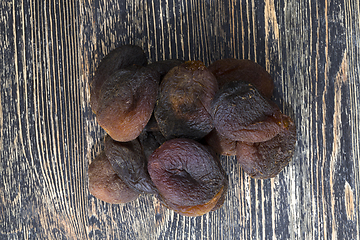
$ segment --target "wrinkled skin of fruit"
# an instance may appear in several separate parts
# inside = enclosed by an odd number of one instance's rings
[[[161,79],[173,68],[184,63],[184,61],[182,60],[175,59],[172,59],[168,60],[159,61],[149,64],[147,67],[152,69],[156,71],[160,74]]]
[[[151,178],[158,190],[160,198],[164,205],[180,214],[188,216],[200,216],[212,210],[220,207],[226,194],[228,184],[228,180],[225,172],[222,168],[218,158],[215,153],[209,151],[209,149],[197,142],[190,139],[177,138],[167,141],[154,151],[150,157],[148,163],[148,170]]]
[[[103,151],[100,155],[95,158],[89,166],[88,174],[89,176],[89,187],[90,193],[99,199],[109,203],[114,204],[126,203],[135,200],[139,195],[139,193],[135,191],[126,184],[120,179],[112,167],[104,152]]]
[[[106,80],[116,71],[120,69],[128,67],[134,65],[147,66],[147,60],[146,56],[144,52],[140,47],[132,45],[123,45],[111,51],[103,58],[98,67],[90,84],[90,102],[92,110],[96,114],[98,110],[99,104],[98,100],[101,87]]]
[[[250,60],[242,59],[234,59],[230,58],[228,59],[224,59],[218,60],[211,64],[208,68],[215,76],[217,78],[220,88],[227,83],[231,81],[242,81],[250,83],[255,86],[262,95],[270,99],[272,97],[274,86],[273,80],[269,73],[260,65]]]
[[[204,139],[207,144],[217,153],[221,155],[230,156],[235,156],[236,154],[236,141],[227,138],[218,133],[216,129],[214,129],[207,135],[206,135]]]
[[[290,161],[293,155],[295,147],[296,141],[296,129],[295,125],[291,119],[287,117],[288,122],[287,127],[280,132],[280,133],[270,140],[264,142],[254,143],[237,142],[237,152],[236,156],[239,163],[246,173],[255,178],[263,179],[275,177]]]
[[[181,137],[195,139],[200,139],[210,132],[213,128],[212,120],[210,114],[211,102],[218,88],[217,82],[212,73],[208,71],[202,62],[198,61],[190,61],[176,67],[169,71],[161,82],[159,98],[155,107],[154,114],[160,129],[166,139],[181,138]]]
[[[130,142],[119,142],[115,141],[108,136],[106,136],[105,141],[105,153],[111,164],[111,165],[120,178],[128,185],[135,190],[141,193],[153,193],[157,192],[155,187],[153,183],[150,178],[149,174],[147,170],[147,160],[143,152],[143,150],[138,139],[136,139]]]
[[[278,107],[262,96],[251,84],[240,81],[233,81],[226,84],[217,92],[212,105],[213,123],[218,133],[229,139],[236,141],[255,142],[260,142],[269,140],[278,134],[284,127],[284,120]]]
[[[101,88],[99,96],[99,107],[96,116],[99,124],[114,140],[124,142],[131,141],[137,138],[148,122],[152,114],[156,101],[158,89],[159,74],[156,72],[145,67],[136,66],[132,66],[128,68],[119,70],[109,77],[108,81],[104,82]]]

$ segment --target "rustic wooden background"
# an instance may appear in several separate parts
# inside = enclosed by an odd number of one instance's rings
[[[354,0],[82,0],[1,0],[0,8],[0,239],[342,239],[359,240],[360,230],[359,116],[360,4]],[[131,204],[111,205],[98,200],[89,194],[87,173],[88,165],[101,149],[104,132],[97,124],[89,105],[89,81],[100,60],[112,49],[126,43],[136,44],[144,48],[150,61],[172,58],[201,60],[208,64],[217,59],[228,57],[252,59],[265,67],[273,76],[276,86],[274,99],[297,123],[298,141],[294,159],[279,176],[270,180],[253,180],[245,174],[233,158],[222,158],[230,179],[230,187],[225,204],[220,210],[195,218],[183,217],[164,208],[151,196],[142,196]]]

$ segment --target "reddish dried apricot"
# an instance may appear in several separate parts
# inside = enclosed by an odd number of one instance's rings
[[[228,182],[226,174],[221,165],[215,153],[210,152],[208,148],[197,142],[190,139],[177,138],[167,141],[154,151],[150,157],[148,163],[148,170],[151,178],[158,190],[160,198],[165,205],[180,214],[188,216],[198,216],[210,211],[216,207],[218,202],[223,199],[223,194],[226,194]]]
[[[160,129],[164,136],[168,139],[180,137],[195,139],[200,139],[210,132],[213,128],[212,120],[210,114],[211,102],[218,88],[217,82],[212,73],[208,71],[202,62],[198,61],[189,61],[179,66],[175,67],[167,73],[160,85],[160,95],[155,108],[154,113]]]
[[[89,192],[97,198],[106,202],[114,204],[125,203],[135,200],[139,195],[139,193],[130,188],[125,182],[120,179],[112,167],[104,152],[95,158],[89,166],[88,174],[89,176]]]
[[[218,132],[225,137],[235,141],[256,142],[260,142],[269,140],[278,134],[284,127],[280,110],[267,99],[262,96],[252,84],[240,81],[233,81],[224,85],[216,94],[212,103],[213,123]]]

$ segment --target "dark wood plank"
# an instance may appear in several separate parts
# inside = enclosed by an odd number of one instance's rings
[[[0,3],[0,228],[0,239],[360,239],[360,233],[360,183],[359,160],[359,79],[360,5],[358,1],[341,0],[238,0],[221,1],[129,0],[122,1],[104,0],[74,1],[5,0]],[[223,165],[229,175],[230,187],[224,206],[220,210],[195,218],[183,217],[165,208],[152,196],[142,196],[134,202],[122,205],[107,204],[89,194],[87,171],[88,165],[101,150],[104,132],[97,124],[89,105],[89,82],[100,60],[112,49],[126,43],[136,44],[144,48],[150,61],[173,58],[189,60],[201,60],[208,64],[217,59],[230,57],[251,59],[265,67],[273,77],[276,85],[274,100],[286,114],[291,115],[297,123],[298,143],[293,161],[276,178],[269,180],[255,180],[248,177],[237,164],[235,158],[222,158]]]

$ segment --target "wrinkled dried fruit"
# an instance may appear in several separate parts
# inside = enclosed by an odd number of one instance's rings
[[[267,99],[262,96],[253,85],[240,81],[233,81],[224,85],[216,94],[212,105],[213,123],[218,133],[229,139],[236,141],[255,142],[260,142],[269,140],[275,136],[284,128],[284,124],[281,113],[277,106],[273,104]]]
[[[162,202],[168,207],[182,215],[191,216],[199,216],[219,207],[224,199],[224,194],[226,195],[228,180],[225,172],[222,168],[218,158],[215,153],[210,152],[209,149],[194,140],[178,138],[167,141],[154,151],[149,159],[148,166],[148,170],[152,180],[157,188]]]
[[[168,60],[159,61],[149,64],[147,67],[152,69],[156,71],[160,74],[161,78],[161,79],[173,68],[184,63],[184,61],[182,60],[175,59],[172,59]]]
[[[104,152],[103,151],[100,155],[95,158],[89,166],[88,174],[89,176],[89,187],[90,193],[99,199],[109,203],[115,204],[126,203],[135,200],[140,194],[131,188],[124,182],[120,179],[112,167]]]
[[[256,87],[261,94],[270,99],[272,97],[274,86],[273,80],[269,73],[260,65],[250,60],[242,59],[233,59],[224,59],[218,60],[211,64],[208,68],[215,76],[217,78],[220,88],[227,83],[233,81],[242,81],[250,83]]]
[[[107,81],[109,77],[119,69],[128,67],[135,64],[136,65],[144,66],[147,65],[147,60],[146,56],[144,52],[140,47],[132,45],[123,45],[111,51],[103,58],[95,72],[94,76],[90,85],[90,101],[91,107],[94,113],[98,113],[97,112],[99,105],[98,100],[101,87],[105,81]]]
[[[214,129],[207,135],[206,135],[204,139],[207,144],[217,153],[221,155],[230,156],[235,156],[236,154],[236,141],[227,138],[218,133],[216,129]]]
[[[115,141],[108,136],[106,136],[105,141],[105,153],[109,160],[113,168],[120,178],[128,185],[135,190],[139,192],[149,193],[153,193],[157,192],[155,187],[153,183],[150,178],[149,174],[147,170],[147,160],[143,152],[143,150],[138,139],[136,139],[130,142],[119,142]]]
[[[236,147],[237,151],[237,160],[246,173],[255,178],[263,179],[275,177],[290,161],[295,149],[296,139],[296,129],[295,125],[291,119],[284,115],[284,119],[286,118],[288,123],[286,128],[281,131],[280,133],[270,140],[264,142],[254,143],[238,142]]]
[[[167,73],[160,85],[160,94],[155,108],[154,113],[160,129],[166,139],[181,137],[195,139],[200,139],[210,132],[213,128],[212,120],[210,114],[211,102],[218,88],[216,79],[211,72],[210,73],[201,61],[189,61],[179,66],[175,67]]]
[[[155,194],[164,205],[178,213],[187,216],[199,216],[218,209],[222,206],[226,198],[228,189],[228,179],[215,152],[222,155],[236,156],[241,167],[252,177],[261,179],[274,177],[290,162],[296,143],[296,128],[291,118],[281,113],[277,105],[270,100],[273,92],[274,84],[270,74],[258,64],[249,60],[225,59],[216,61],[207,68],[201,61],[164,60],[147,65],[147,59],[142,49],[136,46],[126,45],[112,51],[101,61],[90,86],[91,106],[99,124],[109,135],[105,139],[105,150],[89,167],[89,185],[91,193],[97,197],[111,203],[127,202],[137,198],[140,193]]]
[[[102,84],[99,96],[99,107],[96,116],[99,124],[114,140],[124,142],[130,141],[137,138],[148,122],[152,114],[156,101],[158,89],[159,73],[145,67],[136,66],[132,66],[125,69],[120,69],[110,76],[108,80]]]

